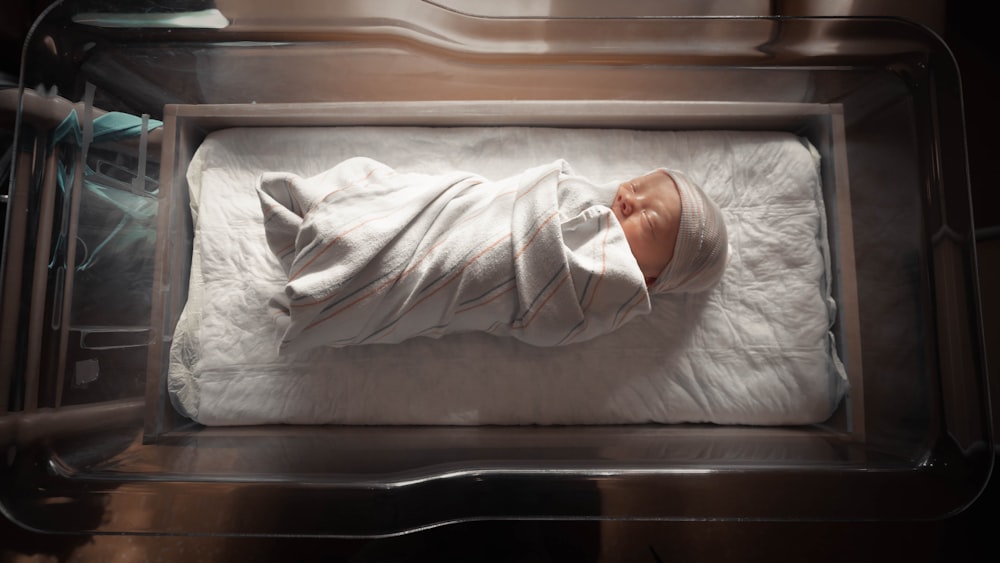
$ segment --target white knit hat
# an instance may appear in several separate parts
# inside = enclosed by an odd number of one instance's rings
[[[681,217],[673,257],[649,289],[650,293],[691,293],[704,291],[713,287],[721,278],[728,260],[728,237],[721,210],[702,190],[682,173],[676,171],[664,169],[673,179],[679,192],[681,203]]]

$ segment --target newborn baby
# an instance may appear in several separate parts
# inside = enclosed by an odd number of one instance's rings
[[[728,245],[725,227],[719,208],[705,193],[679,172],[660,169],[620,184],[610,207],[622,228],[631,251],[652,293],[679,292],[697,292],[709,289],[721,278],[726,262]]]
[[[476,331],[513,337],[537,346],[555,346],[587,340],[606,333],[651,310],[650,293],[705,291],[722,277],[728,250],[725,227],[718,207],[681,173],[659,169],[621,184],[596,184],[577,174],[562,159],[495,182],[463,171],[433,175],[398,172],[382,163],[361,157],[350,159],[317,176],[308,179],[286,173],[265,173],[258,188],[268,243],[288,277],[285,290],[269,303],[281,334],[280,350],[293,353],[315,347],[399,342],[414,337]]]

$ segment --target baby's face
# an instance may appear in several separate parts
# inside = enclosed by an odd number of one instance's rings
[[[631,250],[648,284],[653,282],[672,259],[679,229],[681,210],[681,199],[674,180],[664,171],[658,170],[623,183],[619,187],[611,208],[623,229]]]

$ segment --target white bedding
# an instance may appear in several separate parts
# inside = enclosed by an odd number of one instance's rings
[[[816,150],[794,135],[770,132],[684,132],[518,128],[244,128],[214,132],[202,143],[188,170],[195,235],[188,300],[177,326],[171,348],[168,388],[178,411],[208,425],[280,423],[397,424],[580,424],[709,422],[723,424],[811,424],[828,418],[848,387],[829,332],[836,312],[829,291],[829,261]],[[256,187],[261,173],[278,170],[310,177],[352,156],[369,156],[401,171],[433,173],[462,169],[495,179],[563,157],[582,175],[599,182],[630,178],[662,165],[687,172],[722,208],[729,230],[731,263],[720,285],[706,294],[655,296],[652,313],[634,320],[617,331],[588,342],[555,348],[537,348],[511,339],[479,334],[414,339],[400,344],[321,349],[294,355],[277,355],[280,333],[270,316],[266,301],[283,287],[282,269],[266,245]]]

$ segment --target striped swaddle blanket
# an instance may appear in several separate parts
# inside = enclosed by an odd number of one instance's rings
[[[260,178],[259,192],[268,244],[289,277],[283,293],[274,296],[269,305],[282,332],[281,351],[294,352],[316,347],[398,342],[417,336],[437,337],[452,332],[480,331],[510,336],[535,345],[550,346],[586,340],[613,330],[634,316],[650,312],[649,294],[622,230],[606,202],[579,203],[589,184],[560,159],[496,182],[463,171],[435,175],[400,173],[371,158],[351,158],[316,176],[307,179],[288,173],[266,173]]]

